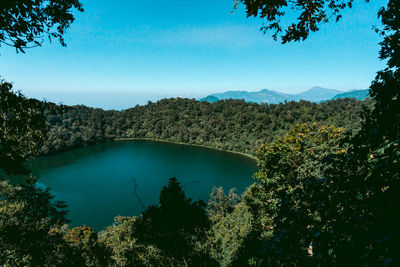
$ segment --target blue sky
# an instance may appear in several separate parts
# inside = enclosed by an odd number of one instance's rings
[[[76,14],[76,20],[66,34],[67,48],[62,47],[56,42],[46,43],[41,47],[27,50],[25,54],[16,54],[15,50],[4,46],[0,47],[0,74],[3,79],[13,82],[15,87],[28,96],[68,104],[84,104],[97,107],[120,109],[160,98],[173,96],[198,97],[212,93],[233,90],[257,91],[265,88],[290,93],[300,92],[317,85],[328,88],[343,90],[368,88],[377,71],[384,67],[384,62],[377,60],[380,37],[370,29],[379,23],[376,15],[377,9],[387,1],[375,0],[368,4],[357,0],[354,8],[345,11],[341,22],[325,24],[305,42],[282,45],[259,31],[261,20],[246,17],[243,6],[231,14],[234,0],[208,0],[198,1],[176,0],[149,0],[145,1],[127,0],[82,0],[85,10],[83,14]]]

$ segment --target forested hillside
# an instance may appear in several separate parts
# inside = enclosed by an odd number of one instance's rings
[[[176,98],[174,99],[165,99],[143,106],[139,106],[123,111],[107,111],[81,106],[68,107],[63,112],[53,113],[47,112],[48,126],[48,139],[42,149],[43,153],[54,153],[73,148],[119,138],[143,138],[156,139],[191,144],[203,145],[225,150],[254,154],[255,150],[263,143],[273,140],[276,136],[281,135],[296,124],[318,122],[344,128],[347,132],[352,133],[359,128],[361,120],[359,113],[373,105],[369,99],[363,102],[352,99],[339,99],[318,104],[304,101],[281,104],[262,105],[253,103],[247,103],[241,100],[231,100],[219,101],[215,103],[201,102],[189,99]]]
[[[377,13],[382,28],[374,28],[382,38],[379,58],[388,65],[378,72],[370,87],[369,94],[373,101],[337,100],[317,105],[305,102],[265,106],[237,101],[222,101],[207,103],[184,99],[170,99],[120,112],[78,107],[60,107],[25,98],[22,94],[13,92],[11,83],[0,80],[0,239],[0,266],[276,266],[400,266],[400,233],[399,229],[400,175],[400,1],[389,0]],[[208,206],[202,201],[192,201],[174,177],[161,190],[158,205],[149,206],[139,217],[116,217],[113,224],[97,234],[90,226],[68,227],[66,203],[55,200],[50,189],[38,187],[23,162],[41,153],[50,153],[111,139],[124,138],[150,138],[205,145],[251,153],[256,148],[258,171],[254,176],[256,180],[241,197],[231,191],[226,195],[221,187],[211,192]],[[12,46],[18,51],[34,46],[40,46],[43,38],[52,37],[65,45],[63,35],[77,11],[84,11],[79,0],[4,1],[0,12],[0,43]],[[262,32],[272,30],[273,37],[285,43],[304,40],[329,20],[339,21],[345,8],[352,7],[354,1],[303,1],[235,0],[236,5],[245,4],[247,16],[263,19]],[[16,175],[26,173],[26,182],[16,185],[9,183],[3,173]]]

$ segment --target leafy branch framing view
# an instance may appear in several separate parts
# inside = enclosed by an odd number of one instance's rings
[[[186,266],[379,266],[400,265],[400,232],[398,228],[400,193],[400,0],[388,0],[377,14],[384,27],[377,32],[383,37],[379,58],[387,61],[387,67],[378,73],[370,88],[370,95],[373,99],[373,110],[363,109],[361,128],[354,134],[345,135],[339,127],[310,123],[295,125],[287,132],[260,146],[256,153],[259,170],[254,176],[256,180],[240,199],[232,194],[225,196],[222,189],[212,191],[208,212],[204,202],[195,202],[186,197],[179,183],[174,178],[161,190],[159,206],[149,206],[140,218],[117,217],[114,225],[97,234],[88,226],[69,229],[66,224],[64,203],[54,201],[49,191],[37,188],[31,178],[23,185],[12,185],[5,181],[0,183],[0,263],[6,265],[161,266],[165,265]],[[72,9],[83,11],[82,4],[76,0],[5,0],[0,5],[0,42],[14,47],[21,53],[28,47],[40,45],[44,37],[56,38],[65,46],[63,34],[73,21]],[[43,104],[12,92],[12,85],[2,80],[0,104],[0,168],[9,173],[17,173],[23,161],[38,154],[38,148],[44,143],[46,130]],[[323,0],[304,1],[300,0],[236,0],[234,6],[245,5],[248,16],[259,17],[267,23],[262,26],[263,31],[272,30],[274,40],[281,33],[281,43],[305,40],[311,33],[319,30],[320,25],[330,20],[339,21],[343,9],[352,7],[353,1]],[[286,26],[281,26],[281,19],[289,13],[298,12],[295,21]],[[215,105],[229,105],[237,103],[226,101]]]

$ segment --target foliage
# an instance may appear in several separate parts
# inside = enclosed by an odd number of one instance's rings
[[[74,107],[64,107],[61,111],[56,113],[46,110],[45,113],[47,120],[48,137],[42,149],[42,154],[52,154],[66,150],[101,142],[120,136],[124,128],[123,125],[123,118],[120,116],[116,116],[120,113],[112,111],[104,111],[100,109],[89,108],[82,106],[76,106]]]
[[[193,100],[192,99],[165,99],[144,106],[140,106],[120,112],[116,111],[106,111],[80,106],[71,107],[63,114],[47,114],[49,132],[47,140],[43,148],[43,153],[48,154],[56,153],[61,151],[117,138],[148,138],[183,143],[209,146],[215,148],[253,154],[256,149],[266,142],[272,141],[276,136],[281,135],[297,123],[311,122],[322,122],[344,128],[348,132],[354,133],[358,130],[361,120],[359,113],[373,104],[368,100],[363,102],[350,99],[341,99],[318,104],[305,101],[274,105],[263,105],[234,100],[219,101],[215,103],[200,102]]]
[[[318,0],[308,1],[296,0],[292,1],[278,0],[273,1],[267,0],[235,0],[235,9],[241,2],[246,6],[247,16],[259,17],[266,22],[261,29],[265,32],[269,30],[274,31],[273,38],[276,40],[279,33],[285,30],[284,34],[281,37],[283,44],[292,41],[298,41],[305,40],[311,32],[315,32],[319,30],[319,25],[322,23],[326,23],[333,19],[338,22],[342,16],[340,15],[341,10],[352,7],[353,0],[342,1],[340,0]],[[282,21],[281,17],[287,17],[288,13],[297,18],[292,22],[288,23],[288,25],[282,25]]]
[[[317,177],[321,175],[320,165],[323,158],[333,153],[346,153],[345,148],[339,146],[340,139],[344,138],[343,133],[343,129],[332,126],[320,126],[315,123],[310,125],[304,124],[297,125],[282,137],[278,137],[274,142],[263,145],[256,152],[258,160],[259,171],[255,174],[255,178],[262,182],[271,183],[271,179],[286,179],[284,180],[301,178],[307,175],[311,175]]]
[[[310,245],[316,232],[325,232],[330,230],[330,219],[321,220],[326,213],[315,208],[322,204],[328,193],[318,186],[321,182],[321,177],[331,162],[326,162],[334,155],[340,156],[346,153],[346,146],[340,142],[344,137],[341,128],[302,124],[295,127],[284,136],[271,143],[263,145],[257,152],[259,170],[254,176],[260,183],[251,187],[247,192],[245,200],[256,220],[257,225],[253,231],[260,234],[254,236],[262,246],[257,248],[259,254],[254,250],[249,256],[242,252],[241,257],[248,257],[255,254],[262,259],[260,262],[276,265],[293,263],[300,264],[309,264]],[[244,261],[243,258],[237,260]]]
[[[383,25],[383,29],[377,31],[384,37],[381,43],[380,58],[387,61],[387,67],[378,73],[370,88],[370,94],[376,101],[373,109],[367,116],[360,132],[351,141],[353,145],[350,156],[352,173],[351,193],[355,204],[348,212],[349,218],[353,223],[349,225],[349,231],[354,231],[352,248],[360,255],[364,265],[392,264],[397,266],[400,261],[398,254],[400,238],[399,230],[394,224],[400,217],[398,211],[393,207],[399,203],[398,193],[400,189],[399,183],[400,179],[399,165],[400,113],[400,74],[399,70],[400,62],[399,38],[400,34],[399,1],[389,0],[386,7],[382,7],[378,13]]]
[[[64,239],[66,229],[63,225],[69,221],[65,218],[67,206],[62,202],[54,201],[49,189],[41,189],[35,185],[36,178],[28,177],[23,185],[12,186],[8,181],[1,181],[5,177],[0,177],[0,266],[82,266],[84,263],[79,254]],[[22,94],[13,92],[11,84],[1,80],[0,85],[0,170],[5,172],[9,175],[30,173],[22,163],[28,159],[39,154],[39,150],[43,143],[45,137],[46,129],[44,112],[45,108],[50,112],[54,111],[55,105],[43,103],[39,101],[25,98]],[[5,0],[0,2],[0,43],[15,47],[17,52],[24,52],[24,49],[32,45],[40,45],[40,42],[45,36],[58,39],[64,45],[63,34],[73,20],[73,16],[70,12],[73,7],[83,11],[80,3],[76,0]]]
[[[313,171],[318,170],[316,174],[299,172],[309,160],[309,154],[301,153],[302,160],[289,148],[285,147],[278,153],[274,150],[264,158],[266,170],[256,175],[262,181],[262,185],[252,187],[253,191],[249,196],[249,205],[261,207],[272,198],[272,204],[267,204],[266,214],[274,217],[260,216],[264,221],[272,223],[270,232],[273,237],[259,243],[258,252],[262,246],[267,248],[266,253],[260,253],[256,256],[264,259],[264,263],[284,264],[307,265],[313,264],[333,266],[361,266],[398,265],[400,261],[398,254],[400,235],[395,223],[399,218],[398,211],[394,208],[399,202],[399,175],[400,99],[399,67],[400,63],[399,42],[400,38],[399,1],[389,0],[386,7],[382,7],[378,13],[384,26],[376,31],[384,37],[381,43],[380,59],[386,60],[388,66],[378,73],[370,88],[370,94],[374,99],[374,109],[364,111],[364,121],[358,135],[349,139],[347,153],[332,153],[323,158],[322,169],[316,165],[310,165]],[[291,25],[282,37],[282,42],[304,40],[310,32],[318,30],[318,24],[326,19],[326,10],[331,10],[338,20],[340,10],[351,5],[352,1],[345,2],[331,1],[297,1],[289,2],[247,1],[243,0],[250,16],[259,16],[271,23],[264,28],[276,30],[275,35],[281,30],[279,18],[284,15],[283,9],[292,3],[301,13],[296,24]],[[294,187],[286,182],[293,175],[296,186],[303,183],[304,187]],[[272,162],[278,162],[279,167],[273,168]],[[264,225],[260,223],[261,227],[254,232],[261,232]],[[270,188],[265,189],[265,184],[271,184]],[[331,4],[342,3],[339,7]],[[285,172],[281,174],[281,166]]]
[[[184,99],[168,99],[120,112],[92,109],[81,106],[73,107],[66,113],[47,114],[50,137],[43,149],[47,153],[121,137],[148,138],[207,145],[217,148],[252,153],[254,148],[265,142],[257,152],[259,171],[254,175],[258,182],[250,186],[242,200],[232,193],[226,196],[221,188],[213,190],[207,212],[203,202],[194,202],[186,196],[176,179],[171,179],[161,192],[159,206],[148,207],[140,218],[117,217],[113,226],[96,235],[90,227],[79,227],[69,230],[62,226],[65,222],[65,204],[54,201],[49,191],[38,188],[32,182],[19,186],[12,186],[6,182],[0,182],[0,265],[129,266],[212,266],[218,263],[223,266],[374,266],[399,265],[400,231],[397,227],[400,184],[399,45],[399,1],[389,0],[387,6],[378,12],[385,28],[377,30],[382,36],[380,58],[387,60],[387,68],[379,72],[371,86],[370,95],[375,99],[373,103],[350,100],[337,100],[319,104],[290,102],[278,105],[259,105],[230,100],[207,103]],[[15,174],[24,160],[37,154],[44,136],[43,105],[12,92],[10,84],[1,81],[0,168]],[[303,40],[331,17],[339,19],[341,10],[352,5],[352,1],[343,2],[334,0],[297,1],[236,0],[246,5],[249,16],[259,16],[269,22],[263,30],[275,30],[274,38],[282,30],[280,19],[288,9],[294,8],[300,12],[296,22],[289,26],[282,38],[283,42]],[[14,34],[11,44],[21,51],[30,42],[35,42],[36,33],[44,33],[57,38],[63,43],[62,34],[72,20],[68,12],[73,7],[81,9],[79,2],[45,1],[25,2],[46,8],[48,3],[58,3],[67,16],[62,20],[29,25],[22,19],[22,38]],[[4,28],[18,26],[12,14],[8,21],[5,16],[20,11],[9,8],[10,1],[0,4],[0,41],[6,41]],[[25,10],[28,17],[40,9]],[[58,32],[50,32],[59,22]],[[357,116],[362,110],[364,117]]]
[[[205,245],[211,257],[218,261],[220,266],[229,266],[235,258],[242,243],[252,229],[253,217],[248,207],[244,202],[238,203],[240,197],[231,189],[226,196],[221,186],[220,188],[213,188],[208,205],[207,211],[209,215],[212,224],[208,234],[207,241]]]
[[[212,219],[216,216],[224,216],[231,213],[240,200],[240,196],[234,192],[237,190],[234,188],[230,189],[228,195],[225,195],[224,191],[222,187],[217,188],[214,186],[211,193],[210,194],[210,198],[207,206],[207,210],[208,216]]]
[[[399,230],[395,223],[399,218],[395,207],[399,202],[398,192],[400,188],[399,169],[400,150],[399,141],[388,142],[363,159],[356,148],[344,141],[342,132],[334,127],[299,125],[283,137],[261,147],[257,153],[259,160],[259,170],[254,177],[260,181],[248,190],[244,199],[256,221],[245,242],[238,252],[236,264],[247,264],[255,258],[258,265],[285,265],[294,264],[298,266],[320,265],[325,266],[375,266],[398,262]]]
[[[112,226],[108,227],[103,231],[99,233],[99,240],[107,249],[110,253],[111,257],[109,258],[108,265],[115,266],[170,266],[174,263],[170,259],[164,256],[161,250],[151,245],[146,245],[138,243],[136,238],[134,236],[134,225],[137,220],[137,217],[125,217],[117,216]]]
[[[28,176],[29,171],[23,163],[28,159],[39,154],[39,150],[42,146],[46,135],[46,119],[44,115],[45,105],[47,110],[51,112],[56,109],[55,105],[45,103],[32,99],[25,98],[22,94],[13,92],[11,84],[1,80],[0,85],[0,170],[9,175],[22,174],[26,176],[26,182],[18,186],[12,186],[8,181],[2,181],[5,177],[0,177],[0,264],[16,266],[21,265],[40,265],[47,264],[68,265],[80,263],[80,257],[76,256],[74,250],[70,248],[63,238],[62,225],[68,222],[65,218],[66,212],[64,203],[55,201],[47,188],[43,190],[35,185],[36,179]]]
[[[90,266],[107,266],[107,261],[109,256],[110,256],[104,245],[100,242],[98,242],[98,236],[91,227],[85,226],[76,227],[64,234],[64,238],[72,248],[76,251],[80,251],[82,259],[85,262],[81,265]]]
[[[48,189],[42,190],[34,184],[36,179],[28,176],[25,184],[18,186],[13,186],[6,181],[0,181],[0,265],[13,265],[72,264],[79,263],[79,257],[72,257],[74,253],[63,240],[63,234],[59,231],[62,225],[68,222],[65,218],[65,203],[54,201]],[[19,93],[13,93],[11,83],[0,81],[0,168],[8,174],[27,174],[28,170],[23,166],[23,162],[27,159],[38,154],[40,148],[43,144],[45,133],[44,103],[31,99],[27,99]],[[53,105],[47,105],[47,109],[52,109]]]
[[[391,142],[400,138],[400,48],[400,22],[399,15],[400,5],[398,1],[390,0],[386,8],[382,7],[377,15],[381,18],[384,28],[381,30],[377,30],[383,37],[383,41],[380,43],[381,47],[379,59],[387,61],[387,67],[383,70],[378,72],[376,78],[372,83],[370,89],[370,95],[376,100],[373,111],[366,116],[366,121],[361,131],[354,141],[357,146],[363,146],[365,150],[377,148],[387,141]]]
[[[7,266],[32,266],[53,265],[64,265],[66,266],[80,263],[80,259],[68,246],[63,238],[63,233],[61,226],[67,222],[65,218],[65,205],[61,202],[54,202],[52,197],[48,190],[42,190],[29,183],[21,186],[11,186],[7,181],[0,181],[0,264]]]
[[[39,149],[43,146],[43,142],[45,137],[45,117],[43,116],[44,106],[42,102],[32,99],[25,98],[22,94],[13,92],[11,84],[4,81],[0,81],[0,168],[9,173],[26,173],[27,171],[22,164],[29,157],[38,155]],[[51,104],[47,107],[51,110]]]
[[[201,201],[192,202],[191,198],[187,198],[180,185],[175,178],[171,178],[167,186],[162,188],[159,199],[160,206],[150,206],[143,212],[139,220],[136,221],[134,227],[134,236],[142,243],[155,246],[161,250],[169,257],[177,261],[182,265],[197,265],[212,266],[213,264],[202,251],[197,250],[196,242],[205,242],[206,232],[210,223],[205,211],[205,203]]]
[[[53,38],[58,39],[63,46],[65,46],[63,35],[65,31],[75,19],[71,11],[74,9],[83,12],[82,4],[77,0],[2,0],[0,4],[0,43],[15,47],[17,51],[24,52],[24,48],[29,48],[35,46],[40,46],[43,41],[44,37]]]
[[[210,254],[215,260],[217,260],[220,266],[230,266],[235,259],[245,239],[253,228],[253,217],[245,203],[239,203],[231,213],[214,221],[210,231],[210,235],[208,243]]]

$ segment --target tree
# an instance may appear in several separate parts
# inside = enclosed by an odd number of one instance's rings
[[[269,246],[278,250],[272,252],[281,263],[283,259],[299,263],[307,253],[313,260],[318,259],[317,264],[362,266],[399,265],[400,260],[399,255],[400,232],[396,224],[400,219],[400,215],[397,208],[400,203],[399,193],[400,189],[400,71],[400,2],[396,0],[389,0],[386,7],[380,8],[378,15],[384,26],[376,31],[383,36],[379,58],[387,61],[387,67],[378,73],[370,88],[370,94],[375,100],[373,110],[365,112],[361,130],[354,138],[350,138],[348,142],[349,147],[344,157],[338,157],[333,154],[326,157],[328,164],[319,175],[319,183],[308,183],[307,191],[288,198],[286,193],[278,198],[280,205],[279,212],[284,220],[280,227],[273,226],[273,232],[283,233],[274,238],[274,246]],[[305,40],[310,33],[319,30],[318,25],[328,21],[331,15],[338,20],[340,19],[340,10],[352,6],[352,0],[345,2],[333,0],[294,1],[238,0],[237,3],[245,3],[248,16],[260,16],[270,24],[263,26],[263,30],[275,30],[273,37],[277,39],[277,34],[282,31],[280,18],[285,15],[288,9],[300,12],[296,23],[292,23],[281,37],[282,43]],[[290,173],[297,172],[297,167],[285,165],[293,157],[284,150],[282,155],[276,154],[277,158],[266,157],[260,161],[266,163],[264,173],[259,173],[257,177],[264,177],[267,184],[275,183],[277,174],[286,168],[271,168],[271,163],[280,159],[289,172],[282,174],[283,183],[292,177]],[[320,223],[302,224],[302,203],[314,203],[312,202],[300,202],[300,206],[293,202],[297,197],[307,199],[307,194],[317,196],[318,205],[310,206],[305,209],[312,214],[319,214]],[[272,190],[287,192],[288,186],[283,187],[279,183],[271,187],[267,194],[276,195]],[[304,239],[303,245],[296,247],[296,233],[312,233],[312,235],[300,234]],[[290,221],[295,216],[300,219]],[[309,243],[310,249],[304,247]],[[278,217],[273,217],[275,222]],[[295,181],[301,177],[296,177]]]
[[[213,262],[207,255],[196,249],[196,242],[205,242],[206,236],[206,232],[210,225],[205,209],[205,203],[201,201],[192,202],[191,198],[186,198],[185,194],[180,185],[175,178],[171,178],[168,183],[161,191],[159,199],[160,206],[150,206],[143,212],[140,219],[135,223],[134,230],[134,235],[140,243],[154,246],[161,250],[168,257],[174,259],[184,265],[189,264],[195,266],[214,266]]]
[[[38,155],[39,151],[43,144],[46,132],[44,112],[44,104],[37,100],[25,98],[22,94],[12,92],[12,84],[0,80],[0,169],[4,170],[8,173],[27,173],[26,168],[21,164],[30,157]]]
[[[380,43],[381,47],[379,59],[387,61],[387,67],[383,70],[378,72],[377,75],[370,88],[370,94],[375,100],[374,110],[366,117],[366,121],[357,141],[358,143],[362,142],[367,146],[373,149],[377,148],[384,142],[391,142],[398,139],[400,135],[400,43],[400,3],[394,0],[390,0],[386,8],[382,7],[378,13],[378,15],[381,19],[384,26],[383,30],[377,30],[378,33],[383,36],[384,40]]]
[[[66,218],[65,204],[54,200],[48,189],[43,190],[35,185],[35,179],[29,176],[25,184],[13,186],[6,181],[0,181],[0,265],[13,266],[47,266],[51,265],[70,266],[78,266],[83,264],[80,253],[75,253],[75,249],[64,240],[62,225],[68,222]],[[25,98],[22,94],[13,92],[11,84],[1,80],[0,85],[0,169],[9,174],[28,174],[29,172],[23,164],[29,158],[38,155],[44,141],[46,130],[44,111],[46,105],[39,101]],[[61,44],[65,46],[63,35],[65,31],[73,21],[72,8],[83,11],[81,4],[76,0],[2,0],[0,4],[0,43],[15,47],[17,52],[24,52],[25,48],[40,46],[45,37],[58,39]]]
[[[216,216],[224,216],[232,212],[240,200],[240,196],[234,192],[237,190],[234,188],[230,189],[228,195],[225,195],[224,191],[222,187],[217,188],[214,186],[211,193],[210,194],[210,198],[208,202],[208,204],[207,211],[208,215],[211,219]]]
[[[327,216],[327,211],[336,211],[339,206],[335,206],[330,202],[324,202],[331,192],[320,185],[324,176],[325,169],[329,168],[333,161],[332,156],[342,157],[346,152],[348,145],[339,143],[344,136],[341,128],[329,127],[315,124],[311,125],[303,124],[295,127],[282,137],[271,143],[263,145],[257,152],[259,170],[254,177],[258,180],[258,184],[252,186],[245,196],[246,203],[251,208],[259,226],[257,230],[260,234],[255,238],[262,239],[262,249],[265,253],[259,255],[264,261],[277,265],[281,264],[285,265],[294,262],[303,265],[310,264],[308,254],[309,246],[313,239],[313,235],[318,232],[322,233],[331,231],[331,223],[337,213],[331,216]],[[326,208],[318,209],[321,204]],[[329,262],[329,258],[325,257],[324,261]]]
[[[396,0],[389,0],[386,7],[382,7],[377,14],[381,20],[383,25],[383,29],[376,28],[375,31],[383,37],[379,58],[387,61],[387,68],[378,73],[370,88],[370,96],[376,100],[375,108],[368,120],[373,120],[370,122],[366,121],[365,127],[370,131],[372,127],[381,134],[380,139],[376,134],[373,139],[380,140],[386,136],[392,139],[400,135],[400,76],[398,68],[400,67],[400,3]],[[344,1],[336,0],[316,0],[308,1],[296,0],[292,1],[280,0],[273,1],[267,0],[235,0],[235,7],[242,3],[246,6],[247,16],[258,17],[266,21],[266,25],[264,24],[261,29],[265,32],[269,30],[274,31],[273,38],[277,39],[278,33],[282,32],[283,28],[287,28],[281,36],[282,43],[305,40],[311,32],[315,32],[319,30],[319,24],[328,22],[332,17],[337,22],[341,17],[340,11],[346,8],[351,8],[353,0]],[[295,21],[287,25],[283,26],[280,19],[289,12],[295,13],[299,13]]]
[[[58,39],[62,46],[66,46],[63,36],[66,30],[74,20],[72,12],[74,8],[81,12],[83,11],[82,4],[77,0],[2,0],[0,3],[0,44],[4,44],[10,46],[15,47],[17,52],[24,52],[24,49],[41,45],[46,37],[51,41],[52,38]]]
[[[9,178],[16,174],[23,174],[27,177],[26,182],[20,185],[13,186],[6,181],[1,181],[6,177],[0,177],[0,265],[44,265],[49,264],[66,265],[77,264],[79,259],[63,238],[62,225],[68,222],[66,218],[66,205],[62,202],[54,201],[54,197],[50,194],[49,189],[41,189],[35,185],[36,178],[28,176],[29,171],[23,164],[26,160],[39,154],[46,134],[46,120],[44,115],[45,103],[32,99],[25,98],[22,94],[13,92],[11,83],[0,81],[0,169],[6,172]],[[49,104],[47,108],[53,108]]]
[[[232,266],[232,262],[235,258],[237,256],[238,250],[242,245],[242,243],[252,229],[253,217],[248,207],[245,202],[237,203],[240,201],[240,197],[235,193],[235,189],[231,189],[226,196],[222,187],[218,188],[214,187],[210,195],[207,211],[212,225],[208,233],[207,243],[203,244],[207,247],[210,256],[219,262],[220,266]]]
[[[18,265],[75,264],[80,260],[73,255],[73,251],[66,244],[60,231],[62,225],[68,222],[65,217],[65,203],[54,201],[48,189],[43,189],[36,187],[34,178],[28,176],[26,183],[14,187],[6,181],[1,181],[4,177],[0,177],[0,265]],[[22,94],[13,92],[11,83],[0,81],[0,169],[4,171],[9,175],[20,174],[28,175],[29,171],[23,164],[25,160],[38,155],[46,134],[46,128],[44,112],[45,104],[37,100],[25,98]],[[71,259],[76,258],[76,263]]]
[[[310,1],[296,0],[292,1],[280,0],[235,0],[235,9],[241,3],[245,4],[248,18],[249,16],[258,17],[266,21],[261,28],[264,32],[270,30],[274,31],[273,36],[275,40],[278,38],[278,34],[285,29],[285,33],[281,37],[282,43],[286,43],[292,41],[296,41],[305,40],[311,32],[315,32],[319,30],[319,25],[333,19],[337,22],[341,19],[340,11],[346,8],[351,8],[352,6],[353,0],[341,1],[343,0],[314,0]],[[288,13],[295,13],[296,20],[285,25],[282,25],[281,18]],[[369,2],[369,0],[364,1]]]
[[[78,266],[83,262],[79,254],[67,244],[63,237],[64,233],[62,226],[64,223],[68,222],[65,218],[65,204],[61,202],[54,202],[53,197],[48,190],[43,190],[29,183],[19,186],[12,186],[5,181],[0,181],[0,265],[9,266],[47,266],[51,265],[68,266]]]
[[[82,261],[85,263],[81,265],[90,266],[109,266],[107,261],[110,256],[106,248],[102,242],[98,242],[98,237],[92,228],[84,225],[80,227],[76,227],[72,229],[66,234],[64,234],[64,238],[73,249],[77,252],[77,251],[81,252]]]
[[[174,264],[172,259],[165,257],[161,250],[155,247],[156,246],[142,244],[138,242],[134,235],[134,229],[137,218],[135,217],[124,217],[118,216],[114,218],[114,224],[99,233],[99,242],[105,246],[109,252],[110,256],[108,259],[108,266],[173,266]]]

